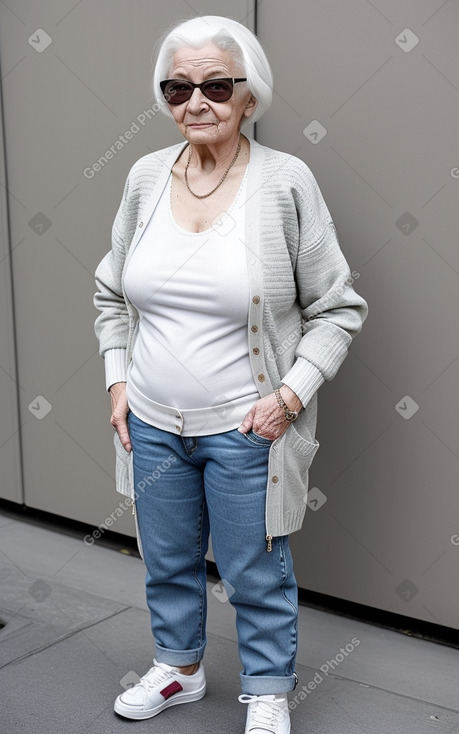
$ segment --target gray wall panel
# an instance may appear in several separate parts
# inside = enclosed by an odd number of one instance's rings
[[[274,68],[276,93],[272,110],[256,125],[259,142],[296,154],[308,163],[318,179],[334,219],[351,268],[359,273],[355,288],[369,300],[370,316],[336,379],[320,389],[318,436],[322,446],[311,470],[311,498],[317,496],[324,504],[310,502],[303,531],[292,536],[299,585],[308,589],[452,627],[459,626],[459,610],[454,596],[457,578],[459,501],[457,492],[459,460],[457,315],[459,306],[457,232],[458,175],[457,122],[459,110],[458,3],[334,1],[302,3],[288,0],[260,5],[258,33],[266,47]]]
[[[142,155],[181,140],[173,122],[156,113],[144,119],[141,115],[153,105],[150,88],[153,43],[170,24],[198,13],[231,14],[251,26],[254,20],[253,1],[223,2],[175,0],[166,4],[143,0],[47,1],[18,0],[12,8],[0,3],[0,18],[10,195],[21,410],[23,429],[25,495],[27,505],[98,525],[117,508],[123,498],[114,492],[114,459],[109,401],[104,389],[103,362],[99,357],[92,325],[97,314],[92,305],[95,266],[110,247],[110,231],[130,166]],[[133,129],[132,138],[91,178],[84,174],[126,131]],[[126,510],[111,529],[134,535],[133,516]],[[14,400],[14,392],[0,369],[1,400]],[[27,407],[32,401],[36,408],[33,414]]]
[[[459,257],[457,247],[459,65],[456,39],[459,22],[458,3],[426,0],[287,1],[258,3],[258,32],[267,49],[275,75],[274,107],[256,127],[259,142],[301,156],[315,173],[336,223],[345,254],[357,274],[356,287],[370,302],[370,318],[335,380],[320,389],[318,434],[322,445],[311,471],[311,496],[326,502],[308,506],[304,530],[291,536],[299,584],[305,588],[453,627],[459,626],[455,595],[459,541],[457,485],[459,446],[457,391],[458,366],[457,331]],[[170,22],[199,13],[228,13],[254,27],[253,0],[153,3],[149,0],[80,0],[18,0],[0,4],[0,37],[11,226],[25,493],[26,504],[97,525],[114,512],[122,498],[114,493],[114,461],[108,402],[93,327],[94,268],[110,246],[110,231],[128,169],[141,155],[181,139],[171,122],[157,114],[145,125],[138,119],[151,105],[150,83],[152,43]],[[21,502],[11,297],[5,230],[0,269],[0,408],[7,417],[0,426],[1,495]],[[91,178],[84,174],[134,123],[140,130]],[[133,535],[132,516],[126,510],[112,528]],[[420,409],[409,414],[413,400]]]

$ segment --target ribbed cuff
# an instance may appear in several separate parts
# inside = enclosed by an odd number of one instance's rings
[[[127,382],[126,361],[126,349],[122,348],[115,348],[107,351],[104,356],[105,366],[106,387],[108,391],[112,385],[118,382]]]
[[[304,408],[325,380],[322,374],[314,365],[303,358],[299,357],[286,375],[281,379],[282,383],[286,385],[298,396]]]

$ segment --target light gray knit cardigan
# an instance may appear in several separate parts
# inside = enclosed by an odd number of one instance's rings
[[[270,451],[266,506],[266,536],[290,534],[300,528],[306,511],[308,471],[318,446],[315,436],[317,408],[317,390],[324,380],[331,380],[346,356],[351,339],[358,333],[367,314],[367,304],[352,288],[353,279],[338,242],[334,225],[317,184],[309,168],[299,158],[262,146],[251,139],[247,188],[245,237],[250,290],[248,328],[249,351],[254,380],[262,398],[284,382],[299,396],[305,408],[280,438],[273,442]],[[105,256],[96,271],[97,292],[94,301],[101,313],[96,319],[95,330],[100,343],[100,353],[105,359],[108,385],[125,380],[139,314],[123,292],[123,275],[127,261],[140,239],[167,182],[171,169],[184,147],[185,142],[142,157],[131,169],[113,227],[111,251]],[[132,455],[125,452],[115,432],[117,490],[134,498]]]

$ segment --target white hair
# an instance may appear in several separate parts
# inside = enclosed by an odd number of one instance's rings
[[[258,102],[254,112],[250,118],[243,118],[243,124],[254,123],[265,113],[271,104],[273,84],[272,71],[265,52],[258,38],[248,29],[240,23],[230,18],[219,16],[198,16],[189,20],[182,21],[164,34],[157,44],[155,69],[153,79],[153,93],[163,112],[171,117],[170,111],[164,101],[159,82],[170,77],[174,55],[178,50],[187,47],[200,48],[210,42],[222,49],[231,53],[242,75],[247,78],[247,87]]]

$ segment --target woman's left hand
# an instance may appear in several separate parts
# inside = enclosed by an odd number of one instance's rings
[[[257,400],[245,417],[244,420],[238,430],[242,433],[246,433],[251,430],[267,439],[274,440],[280,437],[288,427],[290,423],[286,421],[284,411],[278,404],[275,394],[273,393]],[[302,407],[301,401],[293,391],[284,384],[280,391],[283,399],[291,410],[299,411]]]

